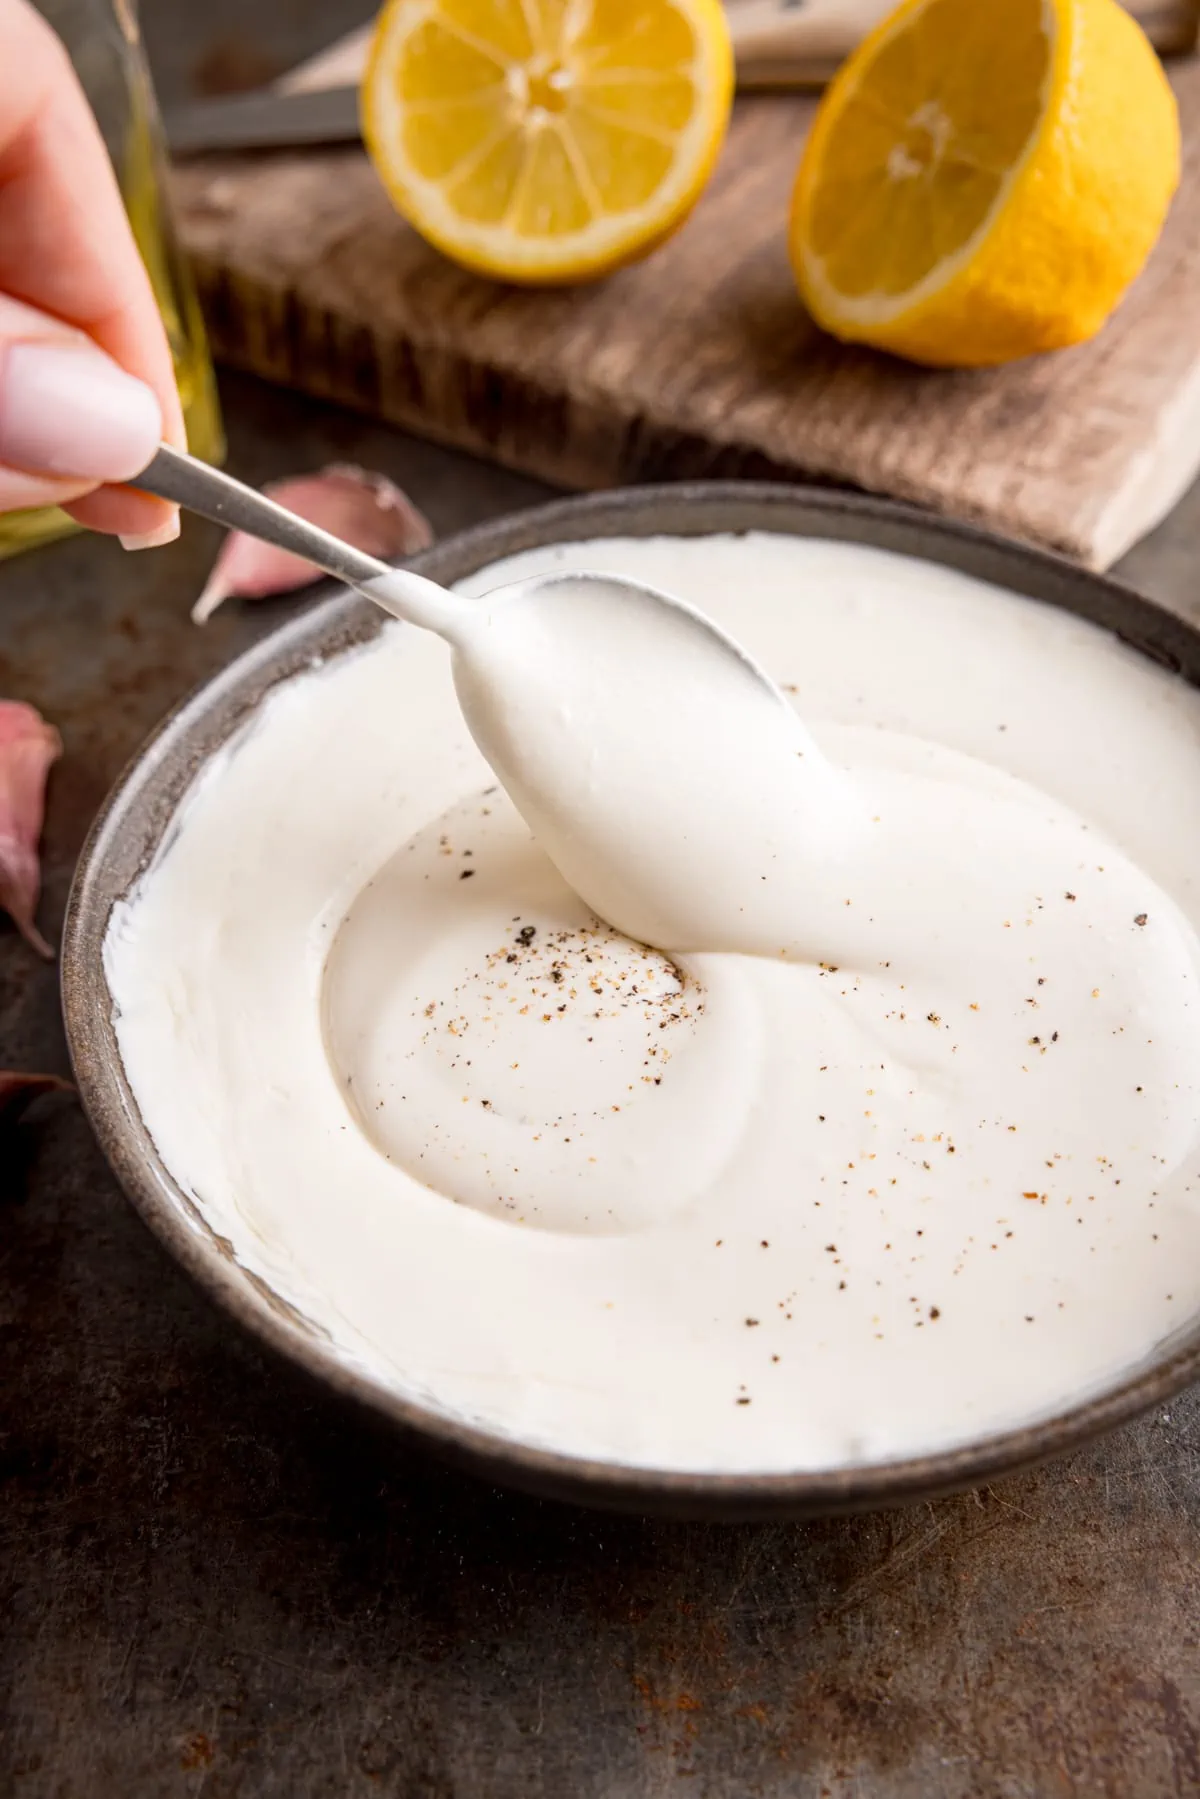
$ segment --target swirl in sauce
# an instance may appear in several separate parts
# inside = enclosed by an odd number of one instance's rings
[[[536,707],[491,718],[514,799],[496,788],[456,713],[442,647],[403,630],[275,692],[250,731],[204,775],[160,861],[114,918],[105,954],[127,1075],[164,1160],[242,1257],[376,1376],[443,1409],[569,1453],[696,1469],[809,1468],[922,1451],[1017,1424],[1102,1384],[1184,1320],[1200,1298],[1197,1126],[1200,1113],[1195,801],[1200,701],[1095,630],[950,574],[852,548],[765,538],[577,546],[574,561],[641,574],[713,611],[777,674],[796,675],[806,716],[705,718],[705,669],[691,668],[654,723],[664,673],[655,643],[621,669],[585,605],[566,661],[521,642],[522,666],[543,671]],[[457,685],[500,692],[487,641]]]

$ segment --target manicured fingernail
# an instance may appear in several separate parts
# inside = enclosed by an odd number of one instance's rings
[[[124,482],[143,470],[155,452],[161,435],[161,411],[157,397],[147,385],[126,373],[98,350],[44,341],[12,343],[0,356],[0,463],[23,471],[112,482]]]
[[[162,546],[176,540],[180,534],[180,520],[179,509],[175,507],[171,516],[159,527],[146,533],[121,535],[119,540],[123,548],[129,551],[134,551]]]

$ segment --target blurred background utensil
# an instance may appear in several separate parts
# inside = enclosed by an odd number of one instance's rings
[[[725,0],[735,53],[739,88],[822,85],[861,38],[894,7],[896,0]],[[361,77],[371,26],[353,31],[279,81],[279,91],[298,92],[356,84]],[[1200,0],[1123,0],[1162,55],[1194,51],[1200,31]]]
[[[167,112],[166,129],[170,151],[177,156],[251,149],[289,149],[356,142],[360,136],[357,86],[362,74],[371,27],[366,25],[345,36],[270,87],[186,103]],[[740,90],[820,87],[829,79],[846,55],[887,12],[894,0],[770,0],[726,0]],[[1163,56],[1194,50],[1200,33],[1200,0],[1125,0]]]

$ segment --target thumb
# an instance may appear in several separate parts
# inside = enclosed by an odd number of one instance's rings
[[[29,507],[66,504],[105,484],[124,482],[141,471],[153,456],[163,431],[160,402],[150,386],[127,373],[81,332],[24,303],[0,295],[0,512]]]

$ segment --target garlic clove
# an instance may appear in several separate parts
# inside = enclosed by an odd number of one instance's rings
[[[292,512],[382,561],[394,561],[414,554],[434,542],[430,525],[399,487],[384,476],[349,465],[335,463],[316,474],[284,479],[264,487],[264,493]],[[320,578],[322,572],[306,560],[235,530],[227,536],[210,576],[191,613],[195,623],[204,624],[228,597],[255,599],[293,592]]]
[[[17,1118],[29,1103],[44,1094],[52,1092],[75,1092],[72,1084],[58,1076],[0,1069],[0,1123]]]
[[[43,957],[53,959],[54,950],[37,929],[34,917],[40,892],[41,874],[38,850],[44,816],[45,789],[49,770],[62,751],[61,736],[30,704],[0,699],[0,907],[8,912],[29,944]]]

